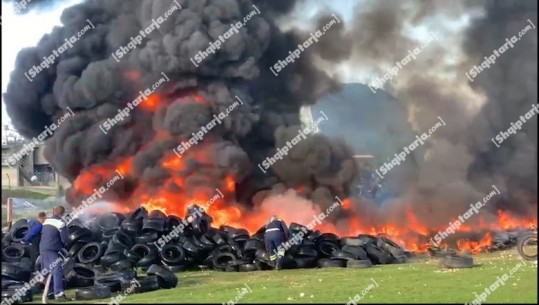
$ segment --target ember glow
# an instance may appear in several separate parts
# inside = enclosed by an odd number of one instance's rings
[[[119,205],[118,212],[125,212],[140,205],[149,211],[158,210],[168,215],[184,217],[188,204],[193,203],[206,208],[208,213],[214,218],[213,226],[218,227],[222,225],[245,228],[253,235],[267,220],[272,214],[262,209],[242,206],[234,200],[236,185],[232,175],[224,175],[219,189],[224,196],[224,200],[220,198],[209,204],[210,199],[220,195],[215,189],[199,187],[189,190],[185,190],[185,181],[179,176],[172,173],[185,170],[186,165],[183,158],[179,158],[171,153],[162,158],[161,164],[171,175],[157,192],[151,192],[149,188],[141,184],[137,185],[129,199]],[[429,227],[416,217],[412,209],[407,209],[404,215],[408,224],[404,226],[389,222],[373,224],[367,217],[361,217],[360,213],[356,211],[350,199],[345,199],[340,208],[350,214],[345,220],[345,225],[335,225],[328,221],[324,221],[314,229],[333,233],[343,236],[352,236],[360,234],[368,234],[378,236],[385,236],[395,241],[409,251],[414,252],[426,252],[430,245],[429,240],[437,231],[443,231],[445,227]],[[448,238],[448,242],[443,242],[440,247],[450,247],[463,251],[468,251],[475,253],[487,250],[492,241],[492,231],[508,231],[527,228],[535,228],[537,224],[537,219],[533,217],[526,219],[517,217],[508,212],[498,210],[495,215],[496,221],[486,221],[483,215],[478,215],[476,222],[464,223]],[[133,172],[131,166],[132,158],[126,158],[115,166],[105,167],[96,167],[84,172],[76,179],[74,186],[79,193],[90,194],[94,188],[99,187],[99,183],[114,175],[116,170],[126,175],[127,180]],[[200,150],[193,150],[189,154],[202,163],[208,156]],[[288,223],[299,221],[290,215],[284,214],[280,216]],[[300,195],[303,187],[294,187],[293,191]],[[173,188],[177,191],[166,191]]]

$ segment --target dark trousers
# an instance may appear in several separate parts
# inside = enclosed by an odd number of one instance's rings
[[[276,262],[275,267],[277,269],[281,269],[283,256],[277,254],[278,250],[278,247],[282,245],[284,241],[284,237],[282,232],[278,231],[274,231],[265,233],[265,243],[266,251],[269,253],[271,262]]]
[[[46,252],[41,252],[42,266],[43,270],[48,270],[52,275],[52,279],[54,294],[57,295],[61,294],[64,290],[64,286],[63,281],[64,281],[63,270],[62,266],[63,262],[58,252],[48,251],[44,251]]]

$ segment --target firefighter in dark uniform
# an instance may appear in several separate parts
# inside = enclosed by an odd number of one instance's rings
[[[286,224],[280,219],[273,215],[269,220],[266,226],[265,233],[264,237],[266,250],[270,255],[270,260],[274,265],[276,270],[280,270],[282,267],[282,260],[285,254],[283,248],[283,243],[288,240],[290,236],[290,232]],[[281,246],[281,251],[279,251],[279,246]]]
[[[52,282],[55,300],[60,301],[68,301],[64,293],[64,278],[62,265],[63,263],[60,253],[65,246],[68,240],[68,230],[66,224],[62,218],[65,212],[64,207],[58,206],[53,209],[53,216],[44,221],[41,234],[41,240],[39,246],[39,251],[41,256],[43,268],[47,268],[52,276]]]

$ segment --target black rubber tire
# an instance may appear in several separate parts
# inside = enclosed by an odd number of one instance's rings
[[[159,234],[156,232],[144,232],[142,233],[141,233],[135,237],[135,243],[138,244],[147,244],[152,243],[158,240],[159,238]]]
[[[142,257],[138,254],[133,252],[129,249],[124,249],[123,255],[127,258],[125,259],[127,259],[133,263],[135,263],[139,261]]]
[[[153,210],[148,212],[148,218],[155,219],[167,219],[167,215],[161,211],[159,210]]]
[[[96,278],[95,281],[95,285],[98,286],[104,286],[109,287],[110,291],[114,293],[115,292],[119,292],[121,289],[121,280],[122,278],[118,276],[107,276],[109,277],[100,278]]]
[[[224,271],[227,272],[238,272],[239,270],[239,269],[238,265],[231,265],[233,266],[228,265],[226,267],[225,265]]]
[[[335,259],[352,260],[356,260],[358,259],[357,255],[356,255],[352,253],[340,250],[336,250],[332,252],[331,259]]]
[[[83,246],[87,244],[86,242],[76,242],[69,248],[68,255],[68,256],[73,257],[77,257],[77,255],[80,250]]]
[[[68,242],[66,246],[69,248],[77,242],[85,243],[90,242],[91,242],[92,232],[89,230],[85,228],[76,227],[72,227],[75,229],[70,230],[70,234],[68,236]]]
[[[393,257],[388,253],[380,249],[374,244],[368,244],[365,246],[365,250],[370,261],[374,264],[389,264],[393,262]]]
[[[174,244],[167,244],[161,248],[160,254],[162,261],[170,265],[175,265],[180,263],[184,260],[186,255],[185,251],[180,245]]]
[[[99,260],[102,256],[104,251],[103,250],[101,244],[97,242],[93,242],[87,244],[81,248],[78,252],[77,256],[78,260],[81,264],[91,264],[95,263],[97,264]]]
[[[239,251],[243,253],[243,250],[245,247],[246,242],[250,239],[246,236],[239,236],[233,239],[237,243],[239,250]]]
[[[372,263],[371,261],[367,259],[368,260],[348,260],[346,263],[346,267],[349,268],[367,268],[372,267]]]
[[[16,263],[17,265],[27,271],[32,272],[34,271],[34,263],[30,258],[26,257],[22,257],[18,263]]]
[[[232,249],[234,254],[238,257],[243,257],[243,254],[241,246],[234,240],[229,238],[228,237],[227,242],[230,246]]]
[[[103,232],[107,232],[114,231],[118,230],[121,222],[121,220],[118,214],[114,213],[105,213],[98,217],[97,222],[99,229]]]
[[[19,266],[15,264],[9,263],[2,263],[1,266],[1,275],[7,277],[5,278],[9,279],[26,282],[30,280],[31,273],[25,270]]]
[[[28,225],[23,225],[17,228],[13,229],[12,228],[11,237],[12,241],[15,242],[19,242],[23,240],[29,230],[29,229]]]
[[[186,240],[183,244],[182,246],[184,250],[186,250],[188,254],[192,257],[198,257],[198,256],[200,249],[190,240]]]
[[[319,261],[318,259],[317,266],[320,268],[337,267],[342,268],[346,267],[346,260],[338,259],[335,260],[331,259],[320,259]]]
[[[184,264],[185,265],[178,265],[170,266],[166,265],[165,267],[174,273],[178,273],[187,270],[188,266]]]
[[[2,289],[1,294],[2,301],[9,298],[11,298],[20,290],[17,288],[8,288],[6,289]],[[26,293],[19,298],[19,302],[23,303],[26,302],[32,302],[33,296],[32,291],[27,289]]]
[[[158,277],[159,279],[159,284],[161,288],[169,289],[172,288],[176,287],[178,283],[178,280],[174,273],[170,270],[162,266],[161,266],[154,264],[149,267],[147,273],[149,276],[154,275]]]
[[[299,258],[310,257],[314,258],[318,257],[318,253],[317,252],[313,246],[309,246],[304,245],[300,246],[295,254],[295,256]]]
[[[443,257],[440,259],[440,266],[442,267],[454,269],[452,268],[472,268],[474,265],[473,258],[470,256],[452,255],[448,255]]]
[[[524,234],[517,239],[517,250],[520,256],[522,256],[525,260],[530,261],[537,261],[538,257],[538,253],[536,249],[534,254],[526,253],[525,249],[523,248],[527,245],[535,245],[535,249],[536,247],[537,249],[537,232],[533,233],[532,231],[532,233],[528,233]]]
[[[266,249],[258,249],[255,254],[255,258],[260,261],[267,262],[271,261],[269,260],[269,256],[271,256],[264,250]]]
[[[306,239],[307,240],[313,242],[314,242],[318,239],[319,239],[322,233],[318,230],[314,230],[316,231],[311,231],[308,235]]]
[[[150,267],[151,264],[157,263],[158,259],[157,253],[155,252],[153,252],[149,254],[140,259],[139,261],[135,263],[135,266],[142,268],[146,268]]]
[[[264,249],[265,247],[264,242],[257,239],[254,239],[252,238],[248,240],[247,241],[244,246],[244,251],[256,251],[260,249]]]
[[[367,254],[364,249],[358,246],[351,246],[345,245],[347,246],[343,246],[341,250],[345,252],[351,253],[355,255],[356,256],[358,260],[368,260],[368,258]]]
[[[115,271],[120,271],[132,268],[133,267],[133,263],[126,259],[122,259],[114,263],[109,266],[110,270]]]
[[[394,242],[387,238],[383,237],[379,237],[377,241],[377,245],[380,249],[385,251],[385,252],[389,253],[395,258],[399,257],[404,255],[404,249]]]
[[[239,265],[238,270],[240,272],[249,272],[258,270],[256,265],[251,263],[247,264],[245,264]]]
[[[96,270],[88,266],[80,264],[76,264],[73,269],[72,275],[68,276],[68,282],[71,287],[79,288],[84,287],[88,287],[94,285],[94,280],[97,274]]]
[[[247,230],[245,229],[239,229],[233,228],[235,229],[229,229],[227,233],[228,237],[232,239],[235,239],[241,236],[242,237],[247,237],[247,239],[249,238],[249,234]]]
[[[124,258],[122,253],[112,253],[114,254],[110,254],[102,256],[100,260],[101,265],[107,268],[114,263]]]
[[[161,233],[165,231],[165,228],[166,218],[148,218],[143,220],[142,224],[142,228],[141,232],[143,233],[150,232],[157,232]]]
[[[10,279],[2,278],[2,287],[1,285],[2,290],[3,290],[15,285],[24,285],[24,282]]]
[[[138,244],[134,246],[133,246],[130,251],[134,253],[136,255],[142,257],[134,264],[138,267],[148,267],[157,261],[158,255],[156,248],[152,246],[143,244]]]
[[[101,237],[102,235],[102,240],[111,241],[113,236],[120,230],[117,229],[113,229],[115,230],[103,231]]]
[[[26,219],[22,218],[24,219],[19,219],[14,222],[11,227],[11,231],[12,231],[22,226],[27,226],[28,224],[28,223],[27,219]]]
[[[331,233],[325,233],[321,234],[318,240],[321,241],[323,240],[328,241],[339,241],[339,237],[335,234]]]
[[[139,207],[133,211],[127,219],[130,220],[141,220],[148,217],[148,211],[143,207]]]
[[[378,237],[372,235],[366,234],[358,234],[357,238],[361,240],[362,244],[359,246],[365,246],[368,244],[372,244],[376,245],[378,240]]]
[[[2,260],[9,263],[15,263],[20,261],[24,256],[26,251],[25,250],[24,246],[20,244],[11,244],[11,245],[5,248],[2,252]]]
[[[127,234],[121,231],[117,231],[113,236],[111,241],[115,244],[124,248],[130,249],[134,244],[134,240]]]
[[[73,269],[76,265],[77,264],[76,259],[75,257],[68,257],[64,263],[63,264],[62,268],[64,276],[65,277],[72,272]],[[40,270],[42,269],[37,269]]]
[[[169,215],[166,220],[165,225],[165,229],[168,233],[169,232],[173,230],[179,226],[182,222],[182,219],[174,215]]]
[[[223,236],[221,232],[216,232],[212,237],[214,242],[218,245],[226,245],[227,243],[227,242]]]
[[[137,285],[133,280],[129,280],[121,281],[121,291],[125,293],[129,293],[129,291],[137,293],[141,293],[146,292],[157,290],[160,288],[159,284],[159,280],[157,276],[148,276],[144,277],[140,277],[135,279],[138,283]]]
[[[340,239],[340,242],[341,246],[347,246],[345,245],[352,246],[360,246],[363,244],[362,240],[356,237],[344,237]]]
[[[269,263],[265,261],[261,261],[255,258],[254,263],[257,268],[257,270],[272,270],[273,268]]]
[[[205,236],[207,235],[203,235],[199,237],[199,241],[204,245],[207,246],[211,246],[213,249],[216,245],[216,244],[211,237]]]
[[[248,264],[252,262],[250,260],[242,259],[237,259],[232,261],[231,261],[227,263],[227,265],[232,266],[238,266],[244,264]]]
[[[295,260],[297,268],[301,269],[310,268],[314,268],[318,265],[317,264],[318,259],[315,257],[304,257],[302,258],[296,258]]]
[[[122,223],[120,227],[122,232],[125,232],[130,235],[134,235],[136,236],[138,232],[140,232],[142,228],[142,220],[136,219],[127,219],[122,222]]]
[[[75,290],[75,299],[78,300],[88,300],[101,299],[110,298],[112,294],[111,293],[111,289],[107,286],[92,286],[94,287],[80,288]]]
[[[310,234],[310,232],[307,228],[307,227],[297,223],[293,222],[289,224],[289,230],[290,230],[292,235],[294,235],[299,232],[304,230],[308,232],[307,233],[306,235]]]
[[[237,258],[234,254],[226,252],[221,252],[214,256],[213,261],[212,259],[212,264],[214,268],[218,268],[222,269],[227,267],[229,264],[229,262],[234,262]]]
[[[327,240],[323,240],[318,243],[317,248],[318,254],[319,252],[319,257],[326,258],[330,257],[332,252],[335,250],[339,250],[339,247],[337,243],[333,241]]]

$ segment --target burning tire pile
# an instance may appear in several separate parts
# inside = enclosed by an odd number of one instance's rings
[[[94,218],[83,224],[75,220],[68,226],[69,238],[63,266],[67,288],[77,288],[76,297],[82,299],[107,298],[111,293],[125,291],[136,278],[138,285],[133,289],[135,293],[176,287],[178,282],[174,273],[186,270],[213,270],[233,272],[243,272],[273,269],[264,245],[264,227],[251,236],[246,230],[225,226],[214,228],[199,236],[194,234],[190,225],[184,231],[167,240],[166,244],[158,241],[172,232],[181,222],[180,218],[166,215],[158,211],[147,212],[143,207],[128,215],[109,213]],[[389,239],[366,235],[339,238],[336,234],[308,230],[302,225],[291,223],[290,228],[293,237],[300,232],[308,232],[288,249],[283,260],[283,269],[339,267],[366,268],[376,264],[404,263],[410,254]],[[31,279],[33,272],[43,270],[39,259],[34,263],[29,259],[33,256],[31,246],[19,244],[28,228],[24,221],[18,221],[2,240],[2,284],[3,298],[8,296]],[[136,267],[147,273],[144,277],[136,276]],[[37,292],[40,288],[34,287],[27,293]]]

